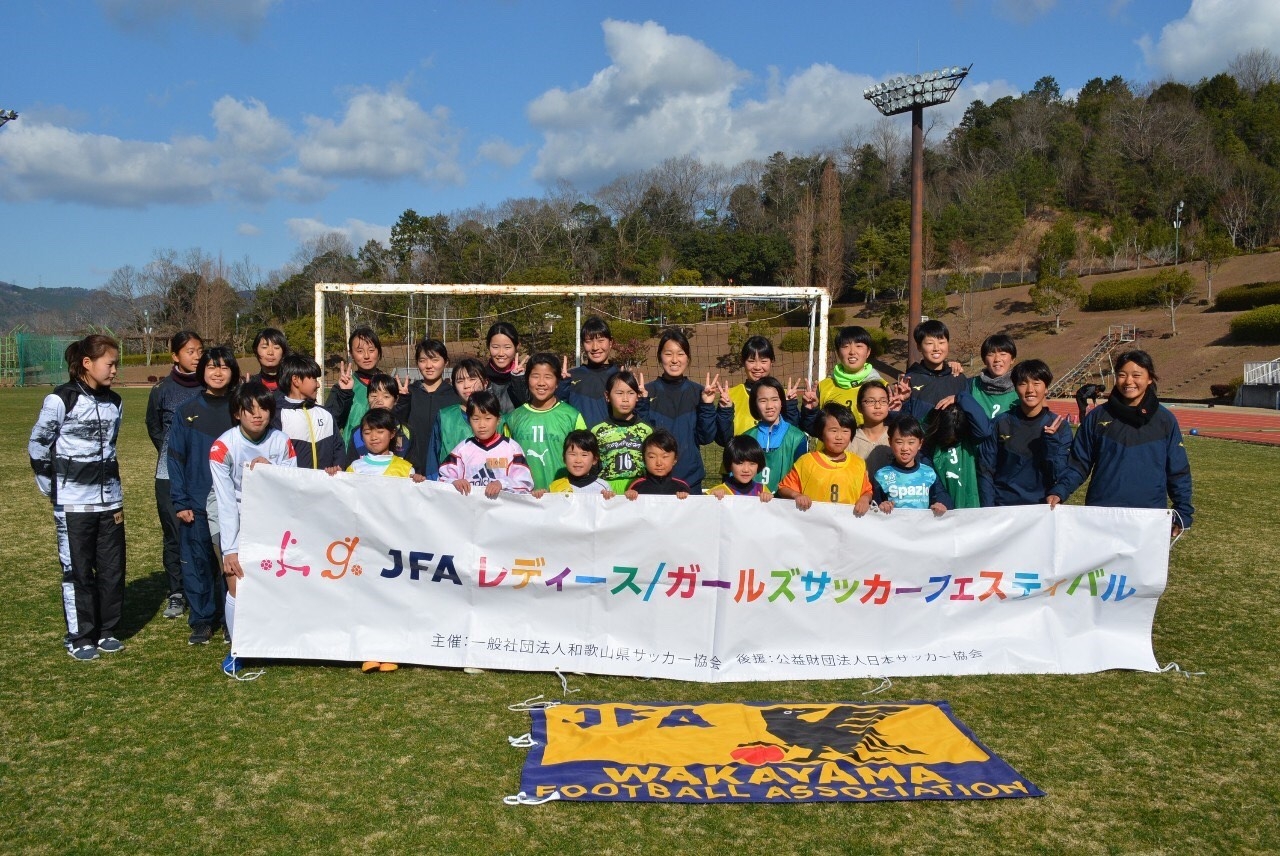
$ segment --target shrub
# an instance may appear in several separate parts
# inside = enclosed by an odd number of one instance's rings
[[[1280,282],[1257,282],[1224,289],[1214,299],[1214,309],[1220,311],[1242,311],[1280,303]]]
[[[1238,340],[1263,344],[1273,344],[1280,343],[1280,303],[1247,311],[1231,320],[1230,329],[1232,337]]]
[[[871,356],[877,358],[881,357],[887,353],[890,347],[890,337],[888,332],[881,328],[867,328],[872,340]]]
[[[781,338],[779,343],[779,347],[782,351],[789,352],[807,352],[809,345],[809,333],[808,329],[793,329],[786,332]]]
[[[846,314],[843,308],[832,307],[829,311],[828,318],[828,322],[829,326],[836,328],[844,326]]]
[[[1210,384],[1210,392],[1215,398],[1227,400],[1233,400],[1238,390],[1243,384],[1243,375],[1234,377],[1230,382],[1224,384]]]
[[[650,334],[649,326],[645,324],[623,320],[612,320],[609,325],[616,346],[630,345],[635,342],[647,340]]]
[[[1159,303],[1158,290],[1167,277],[1165,272],[1155,274],[1110,281],[1100,282],[1093,286],[1082,308],[1086,311],[1103,311],[1128,309],[1155,305]]]

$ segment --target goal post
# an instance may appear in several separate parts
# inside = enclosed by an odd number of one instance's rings
[[[592,314],[611,324],[618,360],[656,378],[658,362],[653,344],[663,327],[679,327],[689,336],[692,351],[688,376],[700,382],[705,374],[731,376],[738,372],[737,351],[746,336],[758,334],[769,337],[778,355],[774,373],[785,382],[790,377],[815,383],[827,374],[830,297],[824,289],[811,287],[660,285],[387,284],[365,283],[317,283],[314,288],[314,354],[319,365],[325,366],[326,338],[337,339],[333,315],[340,311],[343,350],[354,326],[372,326],[386,340],[391,332],[405,344],[405,365],[411,366],[414,343],[427,335],[445,341],[451,352],[483,354],[483,334],[492,321],[510,320],[521,335],[522,351],[546,350],[582,361],[580,329]]]

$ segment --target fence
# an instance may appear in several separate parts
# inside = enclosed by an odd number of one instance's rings
[[[23,387],[60,383],[67,378],[67,369],[64,357],[65,350],[76,337],[37,334],[19,331],[0,337],[0,386],[14,386]]]
[[[1244,385],[1280,384],[1280,359],[1267,362],[1252,362],[1244,364]]]

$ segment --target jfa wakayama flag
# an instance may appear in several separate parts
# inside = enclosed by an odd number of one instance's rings
[[[521,775],[521,792],[531,800],[705,802],[896,801],[930,799],[979,799],[1042,796],[1043,792],[983,745],[952,713],[946,702],[909,702],[865,703],[572,703],[530,712],[532,746]]]
[[[988,673],[1080,673],[1116,668],[1155,670],[1151,626],[1166,579],[1170,514],[1165,511],[1042,506],[948,512],[943,518],[904,510],[855,518],[849,507],[818,503],[804,513],[783,500],[643,497],[637,502],[566,493],[541,497],[460,495],[449,485],[258,466],[245,476],[240,560],[246,574],[239,590],[235,652],[247,657],[390,661],[444,666],[578,671],[708,681],[774,680]]]

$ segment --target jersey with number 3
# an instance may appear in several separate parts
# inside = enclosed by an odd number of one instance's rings
[[[862,495],[870,493],[872,489],[864,461],[855,455],[846,452],[844,461],[834,461],[822,451],[818,450],[806,454],[799,459],[791,470],[779,483],[779,488],[787,488],[803,494],[815,501],[848,504],[855,504]]]
[[[506,414],[505,421],[507,432],[522,448],[533,477],[535,489],[548,489],[553,481],[564,475],[563,448],[565,438],[571,431],[586,428],[582,415],[572,406],[564,402],[558,402],[547,410],[537,410],[527,403]]]

